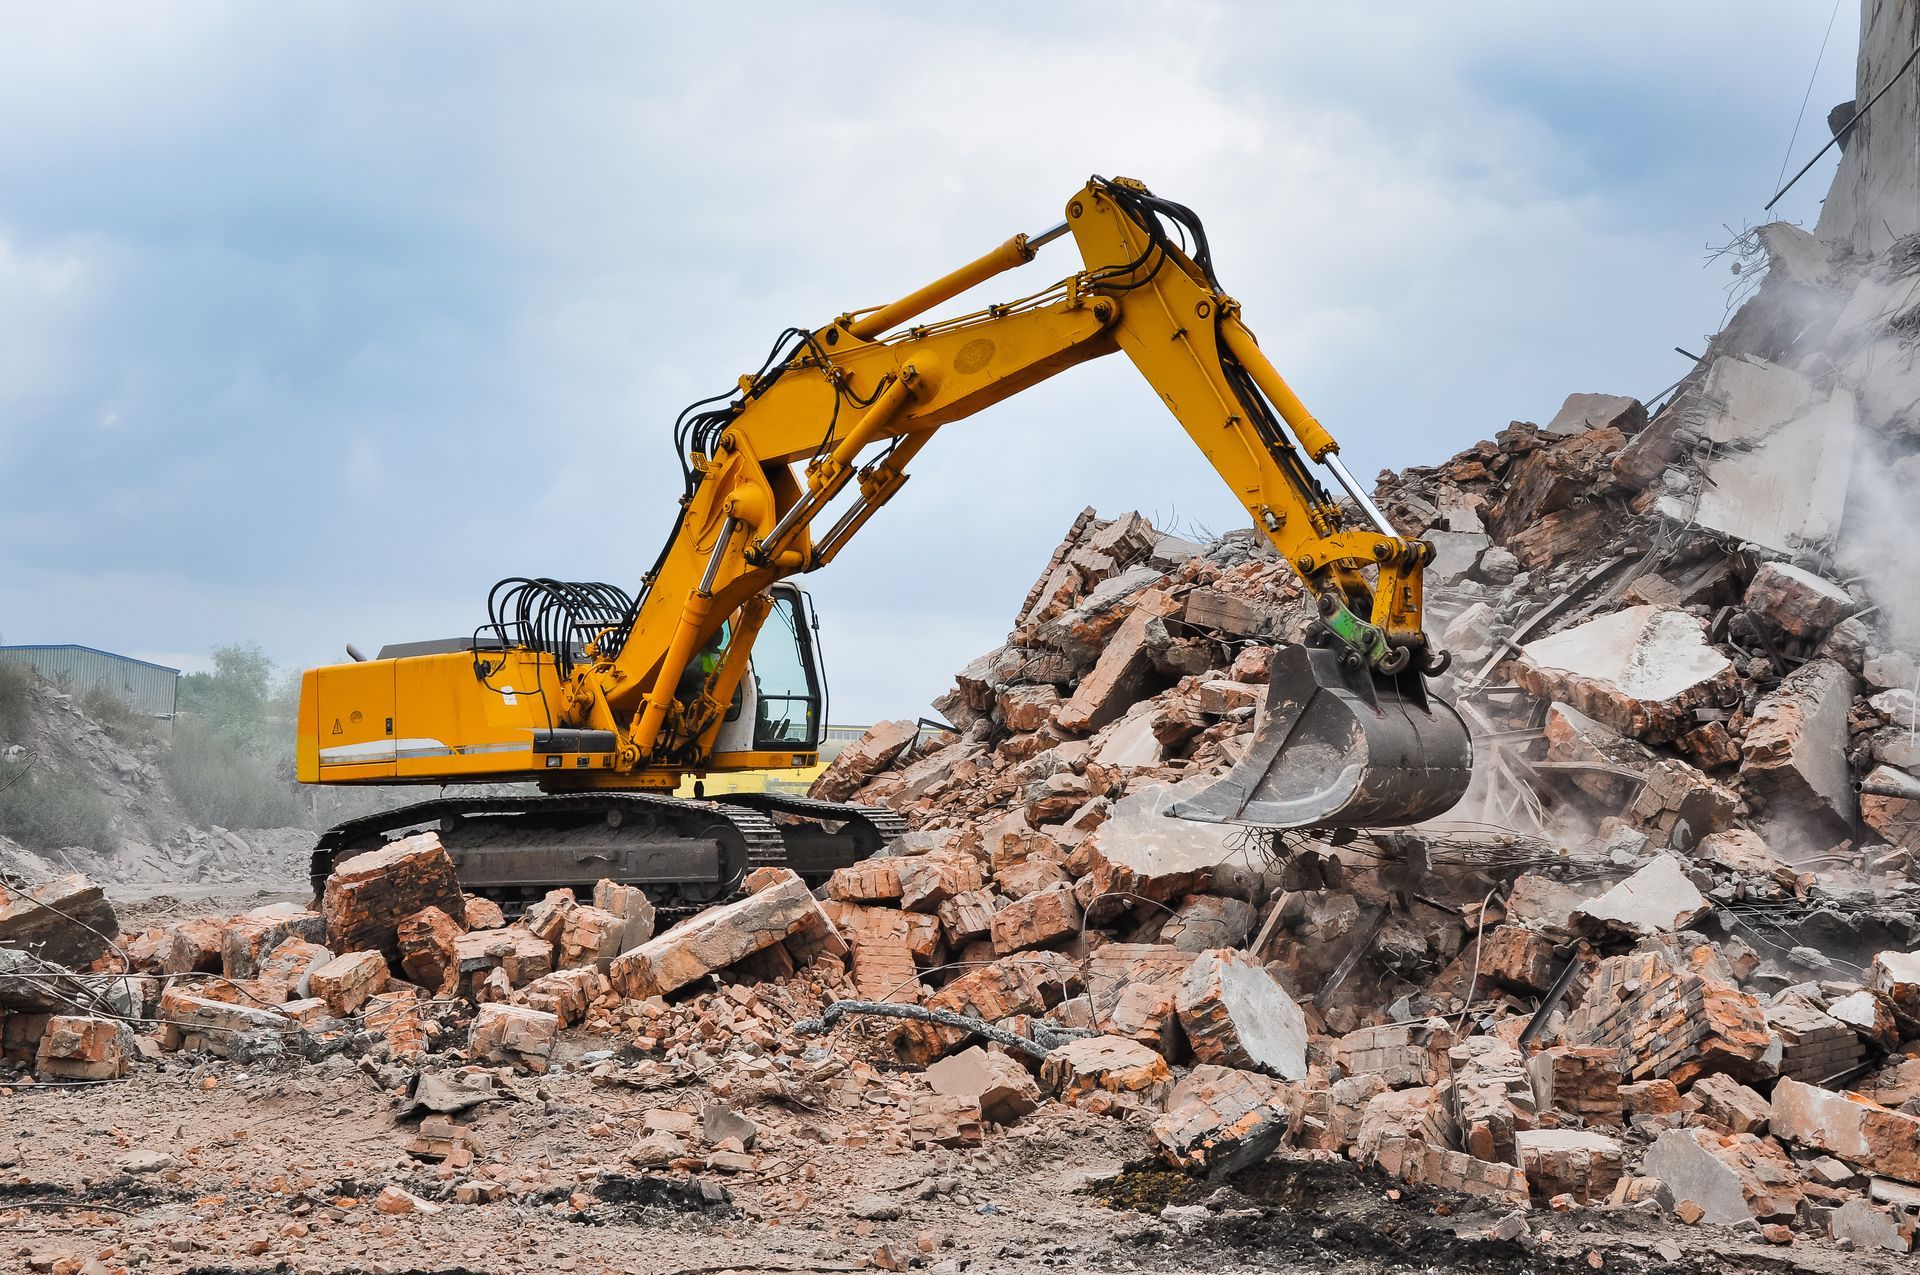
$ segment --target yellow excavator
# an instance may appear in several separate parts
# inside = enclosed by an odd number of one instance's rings
[[[904,829],[891,811],[772,793],[687,799],[670,795],[690,775],[809,766],[817,760],[825,690],[810,603],[791,578],[824,567],[908,481],[908,466],[942,429],[1075,365],[1119,350],[1127,355],[1316,600],[1320,621],[1312,641],[1280,651],[1250,748],[1231,772],[1169,809],[1173,817],[1284,828],[1356,828],[1412,824],[1450,809],[1470,779],[1471,747],[1461,719],[1425,687],[1446,665],[1422,628],[1422,573],[1432,546],[1401,537],[1341,460],[1337,443],[1275,370],[1218,279],[1200,218],[1134,180],[1093,178],[1069,199],[1060,225],[1006,243],[893,303],[780,334],[762,368],[681,413],[673,437],[684,484],[678,520],[635,595],[609,584],[518,578],[494,586],[485,623],[465,637],[399,645],[303,674],[298,722],[298,779],[321,784],[537,785],[537,792],[444,796],[330,828],[314,853],[317,879],[340,857],[418,828],[437,827],[468,889],[512,901],[606,877],[646,886],[664,906],[700,905],[730,894],[751,866],[784,863],[812,878],[877,850]],[[926,322],[922,315],[1071,234],[1083,267],[1058,283],[971,314]],[[578,525],[619,536],[629,516],[615,499]],[[1338,502],[1315,478],[1314,463],[1329,471],[1350,502]]]

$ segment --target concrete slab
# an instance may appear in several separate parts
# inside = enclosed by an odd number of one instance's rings
[[[1656,506],[1662,515],[1683,523],[1691,522],[1734,539],[1788,555],[1836,536],[1846,507],[1857,413],[1853,395],[1843,389],[1823,398],[1801,374],[1757,359],[1743,357],[1718,359],[1709,373],[1701,408],[1688,424],[1716,447],[1696,476],[1682,466],[1692,490],[1662,496]]]
[[[1666,742],[1696,725],[1691,709],[1720,700],[1733,680],[1732,664],[1708,643],[1701,621],[1686,613],[1643,605],[1625,608],[1525,645],[1514,667],[1514,681],[1538,698],[1563,701],[1613,728],[1637,738]]]
[[[1573,914],[1575,921],[1582,918],[1643,933],[1669,932],[1684,928],[1708,909],[1708,901],[1687,877],[1681,863],[1665,853],[1611,889],[1579,906]]]

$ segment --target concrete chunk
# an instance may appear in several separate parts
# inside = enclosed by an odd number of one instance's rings
[[[1859,810],[1848,759],[1849,711],[1856,688],[1854,680],[1839,663],[1814,659],[1792,672],[1754,708],[1742,745],[1741,776],[1768,802],[1770,820],[1784,825],[1785,831],[1798,831],[1809,822],[1832,843],[1850,836]],[[1816,844],[1809,851],[1819,853],[1828,846]],[[1786,836],[1773,841],[1785,845]]]
[[[0,883],[0,947],[31,953],[53,963],[70,967],[83,967],[107,951],[119,932],[117,918],[102,889],[83,875],[74,874],[23,890]]]
[[[1735,676],[1731,663],[1708,643],[1702,623],[1690,614],[1644,606],[1627,607],[1525,645],[1513,666],[1514,681],[1539,699],[1565,701],[1589,716],[1628,735],[1654,742],[1670,742],[1696,726],[1693,710],[1729,699],[1734,692]]]
[[[1701,473],[1687,491],[1665,495],[1655,505],[1662,515],[1787,555],[1838,536],[1846,508],[1856,422],[1855,397],[1844,389],[1822,397],[1801,374],[1752,357],[1719,358],[1712,366],[1690,425],[1700,435],[1722,446],[1700,463]]]
[[[1886,1108],[1855,1093],[1840,1093],[1784,1078],[1774,1089],[1772,1097],[1772,1128],[1775,1135],[1827,1152],[1851,1163],[1903,1182],[1920,1184],[1920,1117]]]
[[[1708,910],[1709,903],[1687,876],[1678,859],[1664,854],[1606,892],[1580,905],[1573,914],[1575,921],[1585,920],[1638,933],[1663,933],[1683,929]]]
[[[1217,949],[1198,956],[1180,988],[1176,1007],[1197,1061],[1243,1069],[1265,1071],[1288,1081],[1305,1078],[1307,1029],[1304,1014],[1276,979],[1251,957],[1234,949]]]

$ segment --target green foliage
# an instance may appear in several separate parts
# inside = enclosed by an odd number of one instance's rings
[[[177,799],[188,814],[199,822],[236,828],[285,826],[301,823],[305,805],[293,780],[293,695],[287,684],[275,685],[273,663],[256,644],[233,644],[213,650],[214,672],[189,674],[181,679],[167,774]]]
[[[78,697],[79,708],[90,718],[101,725],[112,735],[123,742],[140,742],[150,739],[154,733],[152,719],[134,709],[121,697],[104,686],[97,686]]]
[[[14,664],[0,664],[0,739],[16,743],[25,739],[30,724],[31,690],[35,675],[28,667]]]
[[[188,674],[179,680],[177,707],[180,716],[208,725],[214,733],[240,749],[290,750],[293,706],[287,687],[273,687],[273,663],[256,644],[234,644],[214,649],[214,672]]]
[[[82,778],[35,773],[29,766],[16,766],[0,771],[0,832],[33,850],[48,851],[77,846],[109,854],[118,848],[118,838],[113,829],[104,797]]]
[[[234,828],[281,827],[302,823],[303,808],[292,780],[290,761],[278,756],[271,748],[236,741],[215,722],[183,716],[176,720],[167,766],[168,780],[181,807],[198,822]]]

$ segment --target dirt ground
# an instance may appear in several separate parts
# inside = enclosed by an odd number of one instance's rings
[[[1128,1165],[1144,1158],[1145,1125],[1051,1104],[968,1150],[909,1149],[899,1133],[907,1074],[827,1085],[800,1100],[755,1102],[729,1067],[671,1072],[616,1053],[611,1078],[588,1073],[624,1042],[571,1031],[547,1076],[501,1074],[501,1098],[473,1113],[476,1164],[460,1172],[411,1157],[404,1090],[341,1055],[265,1070],[181,1053],[119,1082],[0,1089],[0,1271],[282,1273],[706,1272],[919,1269],[935,1272],[1148,1271],[1754,1271],[1867,1272],[1911,1269],[1890,1255],[1844,1254],[1828,1243],[1767,1246],[1754,1231],[1681,1228],[1651,1209],[1530,1214],[1523,1240],[1487,1239],[1505,1207],[1413,1191],[1344,1162],[1275,1158],[1226,1185]],[[718,1096],[758,1125],[751,1172],[641,1170],[625,1160],[651,1110],[695,1114]],[[257,899],[180,900],[165,897],[128,909],[134,924]],[[374,1199],[388,1185],[403,1187],[436,1212],[382,1213]],[[454,1183],[485,1178],[503,1198],[464,1205],[453,1198]],[[823,1058],[855,1052],[828,1036]]]

